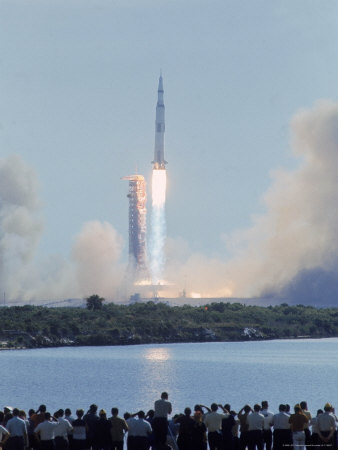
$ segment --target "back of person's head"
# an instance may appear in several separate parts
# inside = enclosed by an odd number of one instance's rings
[[[57,413],[58,413],[58,417],[63,417],[64,413],[64,410],[63,409],[59,409]]]
[[[286,405],[282,404],[280,404],[279,407],[279,411],[281,412],[285,412],[286,408]]]
[[[103,409],[102,408],[99,412],[99,416],[102,418],[106,418],[106,411]]]
[[[201,411],[198,410],[194,412],[194,417],[193,415],[194,420],[198,423],[202,423],[203,419],[203,415]]]
[[[138,415],[139,419],[144,419],[145,415],[145,412],[141,410],[142,411],[139,411],[137,415]]]
[[[299,404],[296,404],[294,407],[294,412],[297,413],[301,411],[301,408]]]
[[[7,413],[12,412],[12,409],[10,407],[6,407],[6,405],[3,409],[4,414],[9,414]]]
[[[225,410],[229,412],[230,412],[231,408],[231,405],[229,404],[225,404],[224,407]]]
[[[300,401],[300,406],[302,410],[307,410],[307,403],[306,401],[302,401],[301,403]]]
[[[44,404],[40,405],[39,409],[37,410],[43,413],[45,413],[47,408],[46,405],[42,405]]]
[[[155,411],[152,409],[151,409],[147,412],[147,416],[150,418],[153,418],[155,414]]]
[[[22,418],[26,418],[26,412],[23,410],[19,410],[19,416]]]
[[[119,411],[118,408],[114,407],[111,409],[111,412],[113,416],[117,416]]]
[[[70,409],[68,408],[65,409],[65,414],[66,416],[70,416],[72,413]]]
[[[184,411],[184,413],[186,416],[190,416],[191,414],[191,409],[188,407],[186,407]]]
[[[19,409],[18,408],[14,408],[12,413],[14,417],[15,416],[18,416],[19,414]]]
[[[320,416],[318,415],[323,414],[323,410],[322,409],[318,409],[317,412],[317,414],[315,415]]]
[[[285,404],[285,409],[286,407],[285,411],[287,412],[291,412],[290,411],[291,408],[289,404]]]
[[[324,411],[327,412],[331,412],[332,410],[332,405],[330,403],[326,403],[324,407]]]
[[[262,409],[267,409],[268,407],[268,401],[262,401]]]
[[[236,417],[237,415],[237,413],[233,410],[231,410],[230,413],[233,417]]]
[[[96,413],[98,408],[99,407],[95,404],[91,404],[93,405],[90,405],[89,410],[91,413]]]
[[[255,412],[259,412],[261,410],[261,406],[259,404],[255,404],[253,409],[254,409]]]
[[[210,409],[214,412],[217,411],[218,407],[219,406],[215,403],[212,403],[210,408],[212,408]]]
[[[51,417],[51,414],[48,412],[46,412],[45,415],[45,420],[49,421]]]
[[[34,413],[35,415],[35,413],[34,409],[29,409],[28,416],[31,417]]]
[[[245,405],[244,408],[245,413],[249,413],[251,411],[251,407],[249,405]]]
[[[80,419],[82,418],[84,414],[84,410],[83,409],[80,409],[76,410],[76,416]]]
[[[161,397],[161,399],[168,399],[168,393],[166,392],[162,392]]]
[[[132,415],[128,412],[125,412],[124,415],[124,419],[126,420],[130,418],[131,416]]]
[[[197,403],[194,407],[194,411],[198,411],[202,413],[203,412],[202,407],[198,404]]]

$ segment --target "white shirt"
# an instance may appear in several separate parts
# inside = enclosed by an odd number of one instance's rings
[[[275,430],[278,429],[290,429],[289,418],[290,416],[285,412],[281,411],[273,416],[273,426]]]
[[[205,417],[204,422],[208,430],[208,432],[215,432],[220,430],[222,425],[222,420],[230,416],[227,414],[220,414],[215,411],[213,411],[205,415]]]
[[[41,423],[35,428],[34,432],[36,433],[40,433],[40,439],[43,440],[50,440],[54,439],[54,435],[56,427],[58,426],[58,422],[51,422],[47,420],[45,420],[45,421]]]
[[[130,417],[130,418],[126,420],[126,422],[128,426],[128,436],[136,436],[135,432],[137,419],[134,417]]]
[[[27,433],[26,422],[15,415],[13,418],[8,421],[6,427],[8,431],[11,435],[11,437],[19,437],[17,436],[24,437]]]
[[[264,417],[264,430],[270,430],[272,425],[273,421],[274,414],[270,411],[266,409],[263,409],[262,411],[261,409],[261,413]]]
[[[140,418],[135,421],[133,430],[134,436],[145,437],[147,437],[152,431],[152,429],[150,423],[143,419],[140,419]]]
[[[54,431],[55,437],[62,437],[65,439],[69,438],[68,437],[68,433],[72,430],[72,427],[67,419],[62,418],[64,417],[59,417],[57,427],[55,427],[55,433]]]
[[[258,412],[253,412],[247,416],[248,431],[263,430],[264,422],[264,416]]]
[[[327,412],[323,412],[325,413],[319,415],[317,418],[317,425],[319,430],[322,431],[331,431],[331,429],[335,429],[336,425],[336,421],[334,416],[331,413]]]

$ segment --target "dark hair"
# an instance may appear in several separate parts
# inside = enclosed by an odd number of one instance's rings
[[[45,420],[49,420],[51,416],[52,415],[48,412],[46,412],[45,415]]]
[[[47,405],[42,405],[44,404],[40,405],[39,409],[37,410],[41,412],[46,412],[47,407],[45,406]]]
[[[19,409],[18,408],[14,408],[12,413],[14,417],[15,416],[18,416],[19,414]]]
[[[244,408],[245,413],[249,413],[251,411],[251,407],[249,405],[245,405]]]
[[[99,407],[95,404],[91,404],[93,405],[90,405],[89,411],[95,413],[96,413],[96,412],[98,408]]]
[[[255,404],[253,409],[257,412],[261,410],[261,406],[259,404]]]
[[[126,420],[130,418],[131,416],[129,412],[125,412],[124,415],[124,419]]]
[[[168,393],[166,392],[162,392],[161,397],[161,399],[168,399]]]
[[[144,411],[140,410],[142,411],[139,411],[137,415],[138,415],[139,418],[144,418],[145,416],[145,415]]]
[[[68,408],[65,409],[65,413],[67,416],[71,415],[71,410]]]
[[[228,411],[229,413],[231,409],[231,405],[229,404],[225,404],[224,407],[224,409]]]
[[[58,412],[58,416],[61,417],[64,415],[64,410],[63,409],[59,409]]]
[[[322,409],[318,409],[317,412],[317,416],[321,414],[323,414],[323,410]]]
[[[84,410],[83,409],[80,409],[76,410],[76,413],[77,417],[81,418],[81,416],[82,418],[84,414]]]
[[[279,411],[283,412],[284,411],[286,410],[286,405],[282,404],[280,404],[279,407]]]
[[[29,415],[30,418],[34,413],[35,415],[35,410],[33,409],[29,409],[28,415]]]
[[[119,408],[113,407],[111,410],[112,415],[118,415],[119,410],[117,409]]]
[[[215,403],[212,403],[211,406],[211,410],[213,411],[217,411],[218,407],[219,406]]]
[[[264,409],[268,408],[268,402],[266,401],[262,401],[262,409]]]
[[[184,411],[184,413],[186,416],[190,416],[191,414],[191,409],[188,407],[186,407]]]
[[[300,405],[301,409],[306,410],[307,410],[307,402],[306,401],[302,401],[301,403],[300,401]]]

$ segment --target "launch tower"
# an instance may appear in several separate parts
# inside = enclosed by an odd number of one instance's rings
[[[147,275],[146,239],[146,183],[143,175],[129,175],[122,178],[129,181],[129,192],[127,196],[129,199],[129,269],[132,271],[136,281]]]

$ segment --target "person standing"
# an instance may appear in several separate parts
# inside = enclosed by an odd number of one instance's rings
[[[172,411],[172,406],[168,399],[168,393],[163,391],[159,400],[155,401],[154,406],[154,418],[152,424],[154,435],[155,446],[164,446],[166,443],[168,428],[168,415],[170,415]]]
[[[98,409],[97,405],[93,404],[91,404],[88,411],[84,416],[83,419],[85,421],[87,429],[87,436],[86,449],[90,450],[94,445],[95,425],[99,418],[97,414],[97,409]]]
[[[273,450],[285,450],[286,447],[290,447],[292,444],[292,438],[289,421],[289,416],[286,412],[286,406],[283,404],[279,404],[279,413],[275,414],[272,420],[272,424],[274,428],[273,437]]]
[[[245,450],[245,449],[248,445],[248,427],[247,418],[251,411],[251,407],[249,405],[245,405],[238,413],[238,418],[240,425],[240,439],[239,444],[240,450]]]
[[[293,444],[295,449],[300,450],[305,450],[305,434],[304,430],[305,426],[308,422],[308,419],[304,413],[303,415],[300,405],[296,404],[294,408],[294,413],[289,418],[289,422],[291,426]]]
[[[304,428],[305,436],[305,445],[311,447],[311,433],[309,427],[312,418],[311,415],[310,411],[308,411],[307,401],[303,401],[299,403],[302,410],[302,413],[308,418],[308,422],[305,426]]]
[[[85,421],[83,420],[84,410],[79,408],[76,412],[77,419],[74,420],[72,424],[73,430],[73,434],[72,445],[74,450],[84,450],[86,446],[86,439],[87,427]]]
[[[71,425],[68,420],[63,417],[64,415],[64,411],[65,410],[61,409],[56,412],[55,418],[56,416],[58,420],[58,424],[54,431],[55,441],[56,450],[68,450],[69,446],[68,435],[73,429]]]
[[[135,450],[149,450],[148,437],[151,434],[152,430],[151,426],[149,422],[145,420],[145,415],[144,411],[139,411],[137,414],[138,418],[135,423],[134,425],[135,445]]]
[[[255,404],[253,412],[247,416],[248,432],[248,450],[255,450],[256,447],[259,450],[263,450],[264,446],[263,438],[264,420],[264,416],[260,412],[261,408],[259,404]]]
[[[44,413],[45,420],[36,427],[34,431],[36,436],[40,441],[40,450],[55,450],[55,432],[56,428],[59,424],[56,418],[52,418],[49,412]],[[53,420],[55,421],[51,421],[51,417]]]
[[[28,447],[29,444],[27,431],[26,422],[19,417],[19,408],[14,408],[12,413],[13,417],[9,419],[6,425],[6,430],[10,433],[10,437],[6,445],[6,450],[24,450],[24,447]]]
[[[123,450],[124,442],[124,435],[128,430],[128,426],[125,420],[117,415],[119,412],[118,408],[111,408],[112,417],[109,419],[112,425],[110,430],[112,442],[112,450]]]
[[[336,420],[332,412],[332,405],[328,403],[324,405],[324,413],[319,415],[317,419],[317,426],[320,444],[328,450],[335,450],[336,446],[335,431],[336,433]]]
[[[187,407],[184,411],[184,415],[182,414],[176,418],[175,423],[179,424],[179,432],[178,436],[177,443],[179,450],[192,450],[192,436],[193,428],[195,424],[195,420],[191,416],[191,409]]]
[[[263,444],[265,445],[265,449],[267,450],[271,450],[272,444],[272,429],[271,431],[273,416],[275,415],[270,411],[268,410],[269,406],[267,401],[262,401],[262,406],[261,413],[264,417],[263,439]]]
[[[204,422],[207,428],[208,432],[208,441],[210,450],[222,450],[222,446],[223,446],[221,430],[222,424],[222,420],[228,417],[228,414],[221,414],[217,412],[218,406],[215,402],[210,407],[211,411],[205,415]]]

